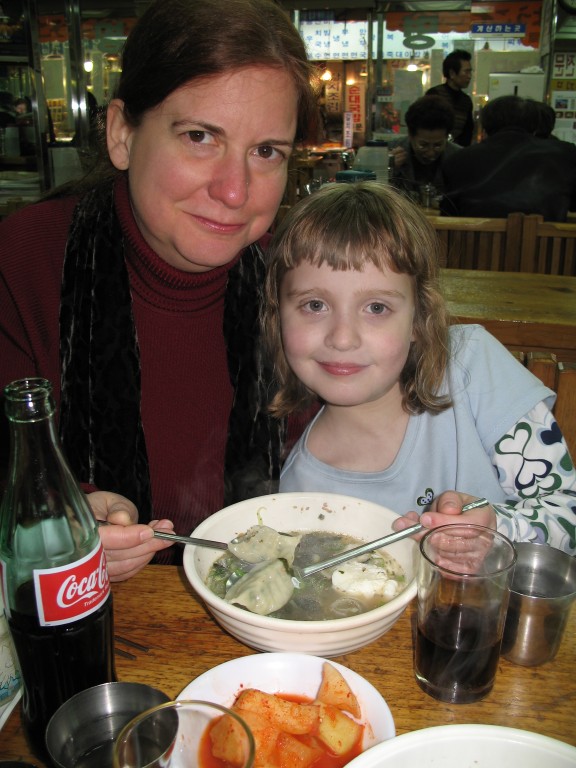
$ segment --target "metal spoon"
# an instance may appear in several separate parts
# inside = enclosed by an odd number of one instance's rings
[[[354,548],[340,553],[328,559],[321,562],[300,568],[293,566],[291,570],[292,574],[292,582],[296,588],[301,587],[300,581],[308,576],[330,567],[337,565],[364,554],[383,547],[410,536],[418,532],[424,527],[419,523],[400,531],[392,533],[373,541],[358,546]]]
[[[299,587],[301,579],[329,567],[334,566],[353,558],[395,542],[421,531],[424,526],[420,523],[417,524],[398,532],[393,533],[376,540],[364,544],[336,555],[325,561],[300,568],[292,567],[292,579],[295,587]],[[488,501],[483,498],[462,507],[462,512],[488,505]]]
[[[308,576],[330,567],[334,566],[397,541],[420,532],[424,527],[420,522],[408,528],[390,534],[373,541],[365,543],[354,548],[343,552],[321,562],[300,568],[294,566],[286,568],[287,574],[291,577],[294,588],[300,588],[302,579]],[[244,576],[248,577],[249,573],[232,573],[225,584],[227,590]],[[462,507],[462,512],[488,505],[488,501],[483,498]]]
[[[228,550],[228,544],[223,542],[175,534],[163,531],[154,530],[154,537],[184,544],[190,544],[198,546],[222,550]]]
[[[285,559],[274,559],[259,564],[256,568],[245,573],[232,572],[226,582],[225,599],[229,602],[236,603],[255,613],[266,615],[280,609],[289,602],[295,589],[301,588],[305,577],[324,569],[331,567],[414,534],[424,528],[420,523],[406,529],[388,535],[346,551],[321,562],[301,568],[294,566],[290,567]],[[263,588],[267,589],[267,599],[262,602],[261,593]]]
[[[245,534],[241,534],[227,543],[177,534],[165,531],[158,530],[154,530],[154,537],[165,540],[171,541],[175,543],[189,544],[203,547],[216,549],[224,551],[231,550],[231,545],[238,544]],[[98,527],[112,525],[108,521],[98,520],[97,518],[96,522]],[[253,564],[261,561],[244,561]],[[286,536],[291,536],[291,534],[282,534]]]
[[[165,531],[158,530],[154,530],[154,537],[157,538],[187,545],[187,544],[226,551],[230,549],[230,546],[238,543],[242,538],[244,534],[239,535],[227,543],[177,534]],[[98,527],[112,525],[108,521],[96,520]],[[283,534],[289,537],[290,534]]]
[[[154,530],[154,537],[184,544],[188,544],[221,550],[228,550],[228,543],[186,536],[159,530]],[[111,524],[108,521],[97,520],[97,526],[106,526]]]

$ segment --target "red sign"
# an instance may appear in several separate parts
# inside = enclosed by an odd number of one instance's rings
[[[347,111],[352,113],[352,119],[355,131],[364,131],[364,101],[365,89],[363,85],[355,84],[348,87],[347,94]]]

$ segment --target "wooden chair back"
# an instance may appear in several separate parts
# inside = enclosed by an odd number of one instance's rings
[[[440,244],[440,266],[448,268],[512,272],[524,272],[555,275],[576,276],[576,223],[546,222],[540,215],[532,214],[512,213],[506,218],[479,218],[436,216],[427,216],[437,234]],[[285,202],[278,214],[275,224],[279,223],[290,206]]]
[[[520,249],[524,214],[514,213],[505,218],[478,218],[431,216],[429,219],[437,233],[441,247],[441,267],[507,271],[520,271]]]
[[[541,215],[532,214],[525,216],[522,235],[520,271],[548,274],[576,276],[576,223],[552,222],[544,221]]]

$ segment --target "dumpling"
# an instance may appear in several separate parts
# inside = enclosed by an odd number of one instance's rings
[[[281,533],[267,526],[255,525],[229,543],[228,548],[230,552],[243,561],[250,563],[259,563],[280,558],[285,559],[290,567],[293,563],[295,550],[303,536]]]
[[[258,564],[229,588],[224,598],[227,602],[240,605],[252,612],[261,615],[267,615],[281,608],[288,603],[294,591],[292,579],[286,568],[284,561],[277,559]]]

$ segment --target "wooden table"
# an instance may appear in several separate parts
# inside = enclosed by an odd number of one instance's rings
[[[335,659],[366,678],[381,692],[390,707],[398,734],[431,726],[455,723],[482,723],[523,728],[576,745],[574,714],[576,706],[576,685],[574,678],[576,663],[576,610],[572,612],[558,655],[554,661],[540,667],[526,668],[501,660],[494,690],[482,701],[474,704],[450,705],[438,702],[424,693],[415,682],[412,670],[412,605],[387,634],[363,649]],[[118,680],[148,683],[175,697],[196,676],[225,661],[255,652],[222,631],[199,602],[187,582],[183,569],[169,566],[149,566],[130,580],[114,585],[116,633],[149,647],[149,653],[134,651],[136,659],[132,660],[116,655]],[[15,709],[0,735],[0,754],[3,759],[30,760],[38,766],[42,765],[30,752],[25,740],[18,709]]]
[[[481,324],[507,347],[525,352],[542,351],[555,353],[562,362],[576,361],[576,278],[566,276],[458,269],[441,269],[441,282],[450,312],[456,322]]]

